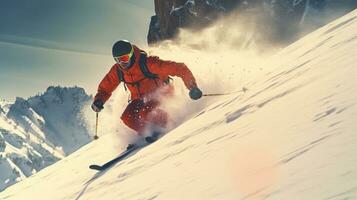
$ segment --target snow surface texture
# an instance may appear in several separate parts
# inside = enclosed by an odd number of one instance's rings
[[[156,142],[102,173],[98,173],[88,169],[89,164],[102,163],[115,156],[119,153],[110,151],[111,135],[107,134],[53,165],[25,180],[7,189],[0,194],[0,199],[8,200],[23,199],[133,199],[256,199],[282,200],[357,199],[357,135],[355,135],[357,110],[356,104],[357,76],[357,10],[310,34],[264,62],[266,67],[263,75],[249,81],[246,85],[249,90],[244,94],[236,94],[225,97],[210,105]],[[210,79],[206,76],[199,79]]]
[[[13,184],[31,175],[61,159],[90,141],[88,131],[83,123],[84,120],[80,118],[82,108],[91,98],[80,88],[71,88],[49,87],[45,93],[28,99],[17,98],[14,104],[4,101],[0,101],[0,191]]]

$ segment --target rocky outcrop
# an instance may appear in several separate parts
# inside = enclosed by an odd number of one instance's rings
[[[151,18],[148,36],[148,43],[152,44],[162,40],[173,38],[177,34],[178,28],[185,27],[195,28],[199,28],[203,27],[211,22],[215,19],[220,15],[225,13],[230,10],[226,8],[233,8],[237,5],[239,1],[233,0],[220,1],[208,0],[155,0],[155,11],[156,15]]]
[[[308,24],[310,31],[327,23],[326,12],[332,9],[335,15],[336,10],[342,10],[335,18],[344,14],[356,8],[357,4],[355,0],[348,0],[344,1],[334,0],[155,0],[155,15],[151,19],[147,40],[149,45],[165,40],[174,38],[177,35],[179,28],[196,29],[201,29],[217,19],[221,16],[231,13],[233,10],[244,15],[247,13],[255,18],[259,24],[263,24],[261,28],[256,30],[260,34],[264,32],[266,39],[276,42],[288,43],[295,40],[299,36],[301,31],[306,31],[304,24]]]

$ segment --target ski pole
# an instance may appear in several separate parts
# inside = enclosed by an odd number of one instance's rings
[[[94,139],[97,140],[99,138],[97,134],[98,132],[98,117],[99,113],[97,111],[96,116],[96,120],[95,133]]]
[[[242,90],[231,92],[227,93],[223,93],[209,94],[204,94],[201,96],[207,96],[205,97],[210,96],[217,96],[228,95],[240,92],[244,92],[245,93],[248,89],[244,87],[243,86]]]

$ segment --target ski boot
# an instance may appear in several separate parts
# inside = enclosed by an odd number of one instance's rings
[[[127,148],[125,149],[128,150],[129,150],[135,147],[135,144],[128,144]]]
[[[145,141],[148,143],[152,143],[156,141],[161,134],[161,132],[156,131],[154,132],[153,132],[151,136],[149,136],[145,137]]]

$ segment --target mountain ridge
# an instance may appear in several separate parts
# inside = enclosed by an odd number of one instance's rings
[[[36,95],[27,99],[17,97],[14,103],[8,102],[3,100],[0,104],[0,171],[2,172],[0,178],[0,191],[11,185],[33,174],[65,157],[90,141],[89,131],[86,126],[85,121],[81,112],[85,105],[86,107],[92,98],[85,93],[84,88],[74,87],[49,86],[44,93]]]

